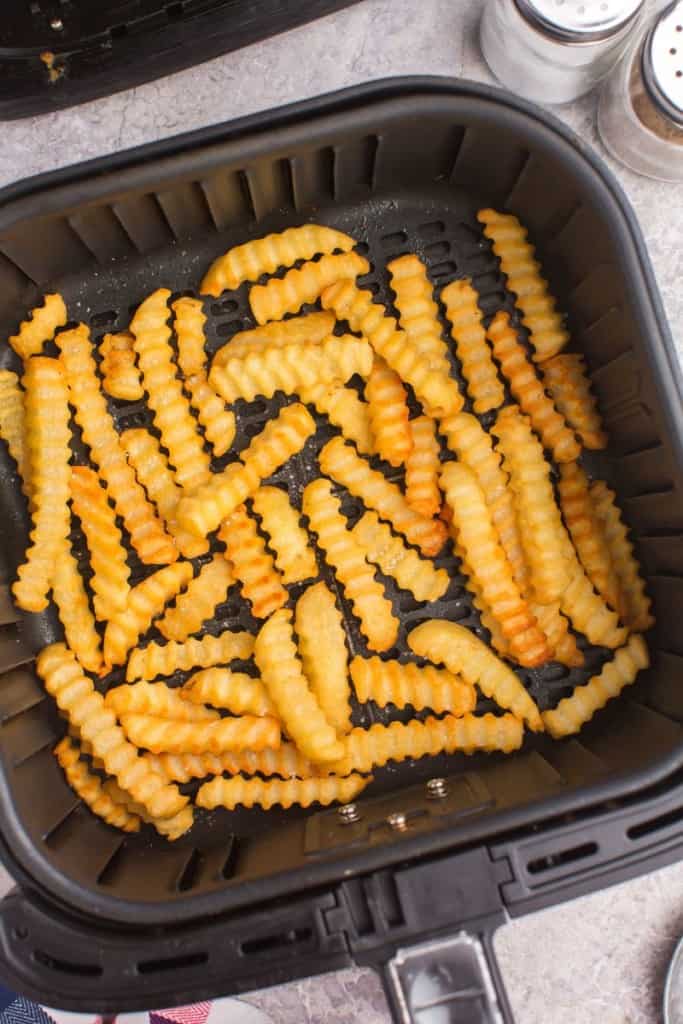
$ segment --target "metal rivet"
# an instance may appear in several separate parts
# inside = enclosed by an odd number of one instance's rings
[[[444,778],[437,777],[429,780],[426,785],[428,798],[435,799],[442,799],[448,796],[448,784]]]
[[[408,826],[406,815],[402,812],[394,812],[386,818],[387,822],[393,830],[402,832],[407,830]]]
[[[56,17],[50,20],[50,26],[54,31],[62,31],[64,27],[63,22],[61,18]]]
[[[360,813],[357,807],[354,803],[350,803],[340,806],[337,810],[338,817],[341,819],[342,824],[350,824],[358,822],[361,817]]]

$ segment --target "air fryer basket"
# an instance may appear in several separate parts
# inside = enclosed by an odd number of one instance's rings
[[[334,810],[200,814],[192,832],[171,846],[150,833],[128,839],[91,816],[69,790],[50,751],[64,728],[33,672],[32,653],[58,633],[50,616],[18,622],[3,586],[0,655],[0,824],[4,857],[25,886],[72,912],[125,926],[175,926],[315,889],[350,876],[483,842],[653,787],[682,765],[683,695],[678,687],[683,641],[677,626],[683,593],[683,539],[681,378],[639,231],[616,184],[576,138],[551,118],[495,89],[443,79],[385,81],[37,178],[0,193],[0,328],[8,334],[44,290],[61,290],[73,318],[89,321],[95,337],[126,325],[132,308],[155,286],[191,291],[210,260],[234,243],[313,218],[352,233],[366,248],[373,269],[366,281],[391,305],[384,264],[399,253],[416,251],[425,258],[435,285],[464,274],[472,277],[487,312],[510,300],[489,245],[482,243],[474,215],[480,204],[509,209],[526,222],[562,307],[568,311],[574,347],[585,354],[611,441],[609,451],[590,466],[615,485],[654,599],[657,625],[650,638],[653,666],[623,698],[596,716],[579,737],[560,743],[535,737],[514,757],[442,757],[386,767],[360,802],[361,822],[345,827]],[[4,553],[11,573],[22,553],[27,522],[10,460],[0,467]],[[245,288],[212,304],[210,350],[250,322]],[[542,707],[552,706],[587,674],[570,674],[555,664],[525,677]],[[437,613],[479,627],[461,578],[457,577]],[[315,442],[280,479],[297,500],[314,452],[330,433],[322,424]],[[425,781],[436,775],[448,777],[450,795],[443,801],[426,800]],[[244,418],[240,447],[272,411],[272,402]],[[404,628],[436,611],[404,600],[400,608]],[[111,407],[126,426],[142,422],[143,409],[127,409]],[[230,601],[220,612],[220,622],[250,624]],[[386,820],[396,810],[407,816],[408,830],[393,832]],[[588,650],[588,665],[599,666],[606,652]],[[357,725],[381,719],[355,708]],[[350,623],[352,644],[361,641]]]

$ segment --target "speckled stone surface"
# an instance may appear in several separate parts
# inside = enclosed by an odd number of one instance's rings
[[[316,23],[143,87],[71,110],[4,125],[0,159],[0,185],[35,173],[377,77],[405,74],[441,74],[493,81],[480,56],[475,33],[482,0],[365,0],[357,6]],[[661,1020],[660,1000],[663,971],[683,926],[683,863],[630,883],[512,923],[500,931],[495,944],[518,1024],[654,1024]],[[277,1024],[387,1023],[389,1017],[378,978],[368,970],[350,970],[245,996],[244,1000],[262,1009]],[[683,273],[683,186],[659,184],[636,176],[608,159],[638,214],[649,248],[674,334],[683,358],[683,289],[679,286]],[[595,95],[555,112],[605,155],[595,135]]]

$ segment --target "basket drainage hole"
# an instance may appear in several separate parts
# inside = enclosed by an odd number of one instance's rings
[[[256,939],[244,941],[240,946],[241,954],[249,955],[262,953],[285,946],[297,945],[309,941],[313,936],[313,930],[309,927],[291,929],[281,933],[266,936]]]
[[[118,311],[113,310],[109,310],[93,314],[91,317],[91,325],[94,327],[105,326],[114,323],[118,317]]]
[[[596,853],[599,848],[596,842],[588,842],[562,851],[529,861],[527,865],[527,871],[531,874],[539,874],[551,869],[589,857]]]
[[[404,231],[397,231],[399,232],[390,233],[381,237],[381,241],[384,246],[388,248],[395,246],[399,246],[407,243],[408,239],[408,234]]]
[[[165,959],[144,961],[137,964],[137,972],[144,975],[204,965],[208,963],[209,955],[207,952],[198,952]]]
[[[438,236],[445,231],[445,223],[437,220],[423,224],[418,229],[419,234],[420,234],[426,238]]]

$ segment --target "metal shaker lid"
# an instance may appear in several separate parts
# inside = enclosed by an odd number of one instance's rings
[[[520,12],[534,26],[563,41],[574,43],[597,41],[608,38],[619,30],[637,14],[642,7],[644,0],[514,0]]]
[[[643,77],[653,100],[663,113],[676,123],[683,125],[683,0],[678,0],[664,11],[650,32],[643,51]]]

